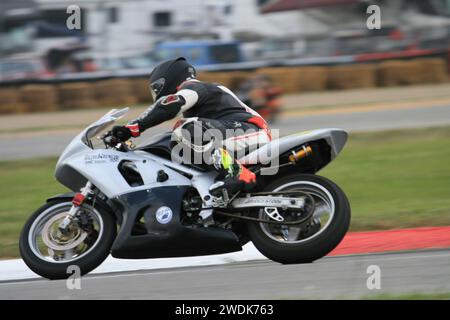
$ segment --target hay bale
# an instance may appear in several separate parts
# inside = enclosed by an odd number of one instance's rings
[[[381,86],[388,86],[407,85],[416,84],[420,82],[420,70],[419,63],[413,60],[407,61],[392,60],[380,63],[377,68],[378,77],[378,81]]]
[[[420,65],[417,61],[411,60],[409,61],[404,61],[403,66],[403,71],[406,76],[404,80],[403,78],[403,83],[407,85],[415,84],[420,83],[421,79]]]
[[[250,78],[251,78],[253,73],[248,71],[236,71],[231,73],[231,83],[229,88],[232,90],[237,90],[242,84],[244,82]]]
[[[58,88],[59,101],[61,109],[81,109],[94,108],[98,106],[90,83],[82,82],[77,82],[75,83],[67,83],[59,85]]]
[[[353,65],[346,65],[330,67],[329,69],[328,80],[329,88],[334,89],[345,89],[364,88],[368,88],[376,86],[376,70],[374,65],[370,64],[357,64]]]
[[[378,64],[377,68],[378,80],[379,85],[384,86],[392,86],[396,85],[398,81],[396,73],[398,68],[399,62],[400,61],[386,61]]]
[[[269,76],[273,81],[274,85],[281,88],[284,93],[293,93],[311,91],[320,91],[326,89],[327,81],[327,69],[323,67],[314,67],[280,67],[262,68],[257,70],[257,73]]]
[[[26,105],[21,101],[19,89],[17,88],[0,88],[0,114],[22,113],[27,111]]]
[[[197,73],[197,79],[204,82],[215,82],[214,77],[214,73],[212,72],[202,71]]]
[[[197,79],[204,82],[217,83],[222,85],[232,90],[236,90],[244,81],[251,77],[252,73],[244,71],[233,71],[231,72],[199,72],[197,75]]]
[[[278,67],[268,67],[262,68],[257,70],[257,73],[269,77],[272,81],[274,85],[282,89],[284,93],[291,93],[299,91],[300,74],[296,68]]]
[[[147,78],[136,78],[134,79],[130,79],[130,82],[133,94],[139,103],[153,103],[153,100],[151,94],[149,90],[149,82]]]
[[[21,98],[24,104],[26,104],[28,111],[34,112],[41,111],[54,111],[58,109],[58,95],[56,90],[53,85],[25,85],[19,89]]]
[[[295,68],[299,75],[299,81],[298,88],[297,92],[317,91],[321,91],[327,89],[328,77],[328,69],[325,67],[317,67],[314,66],[310,67],[301,67]]]
[[[222,85],[228,88],[232,89],[233,85],[233,73],[229,72],[212,72],[210,76],[210,78],[211,80],[207,82],[217,83]]]
[[[448,82],[449,78],[447,70],[447,64],[445,59],[439,58],[426,58],[422,59],[415,59],[414,61],[419,64],[420,74],[420,83],[439,83]]]
[[[95,95],[100,106],[110,107],[132,105],[138,103],[138,98],[134,95],[133,91],[132,82],[127,79],[113,79],[111,80],[105,80],[94,83],[93,88],[94,86]]]

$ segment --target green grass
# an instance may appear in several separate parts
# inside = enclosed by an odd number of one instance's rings
[[[18,239],[21,228],[28,216],[36,209],[44,203],[47,197],[65,191],[65,187],[59,185],[53,176],[53,172],[56,161],[55,159],[36,159],[32,160],[9,162],[0,162],[0,258],[18,256]]]
[[[346,147],[338,158],[320,173],[338,183],[348,195],[352,208],[352,230],[367,230],[442,225],[450,225],[450,127],[440,128],[407,130],[371,133],[352,134]],[[8,162],[0,162],[0,258],[16,257],[19,232],[27,217],[44,202],[47,197],[65,191],[64,187],[59,185],[52,176],[56,159],[36,159],[31,160]]]
[[[347,146],[336,160],[320,173],[330,178],[343,188],[350,200],[353,216],[351,230],[362,230],[444,225],[450,225],[450,127],[440,128],[392,131],[351,135]]]
[[[410,293],[406,294],[383,294],[364,297],[363,299],[368,300],[450,300],[450,293],[428,293],[430,294],[424,293]]]
[[[339,296],[333,298],[332,300],[450,300],[450,293],[445,292],[443,293],[423,293],[414,292],[410,293],[393,294],[389,293],[366,295],[361,297],[357,297]],[[278,300],[319,300],[322,298],[318,297],[299,298],[293,297],[287,298],[283,297]]]

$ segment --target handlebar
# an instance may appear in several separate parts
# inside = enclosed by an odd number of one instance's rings
[[[128,141],[120,141],[118,140],[108,132],[103,136],[101,138],[106,147],[109,147],[116,150],[123,152],[128,152],[132,149],[132,145],[131,141],[129,146],[126,142]]]

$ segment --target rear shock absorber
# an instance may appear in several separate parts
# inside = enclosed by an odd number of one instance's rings
[[[293,163],[294,163],[312,154],[312,148],[309,146],[302,146],[302,148],[296,152],[293,150],[292,149],[292,153],[289,157],[289,161]]]

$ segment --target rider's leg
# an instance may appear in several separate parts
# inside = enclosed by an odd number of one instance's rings
[[[241,137],[250,130],[253,137],[255,132],[260,128],[250,123],[242,123],[234,121],[225,121],[210,119],[190,118],[183,121],[186,121],[174,130],[174,135],[178,143],[187,144],[190,149],[196,153],[201,152],[202,159],[207,160],[202,164],[210,169],[216,170],[219,174],[214,184],[210,188],[211,195],[218,197],[222,196],[224,188],[231,195],[243,189],[249,190],[255,185],[256,179],[256,175],[241,164],[223,147],[224,141],[230,132],[238,132],[237,136]],[[219,139],[213,134],[216,141],[213,148],[202,148],[208,145],[208,141],[202,141],[203,145],[198,145],[198,141],[194,141],[198,138],[199,132],[203,135],[206,131],[211,132],[220,133]],[[239,139],[239,143],[231,141],[236,145],[242,145],[243,139]]]
[[[256,175],[251,171],[242,165],[236,160],[223,148],[216,148],[212,154],[212,162],[214,167],[219,173],[218,181],[211,186],[209,190],[211,195],[218,197],[223,196],[223,190],[226,190],[229,195],[233,194],[244,189],[248,191],[252,189],[256,183]]]

